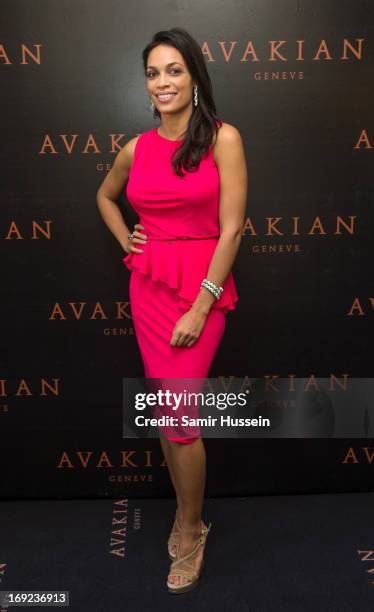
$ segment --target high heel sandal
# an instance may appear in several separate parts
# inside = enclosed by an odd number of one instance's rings
[[[177,552],[173,553],[171,549],[171,548],[176,546],[178,548],[179,539],[180,531],[180,523],[179,523],[177,518],[175,518],[175,519],[171,533],[169,537],[168,544],[168,551],[170,560],[172,561],[176,560],[177,556]]]
[[[192,551],[183,557],[179,558],[172,562],[169,574],[170,575],[182,577],[186,577],[187,581],[178,585],[173,584],[167,581],[167,585],[169,593],[183,593],[191,590],[197,586],[204,564],[204,556],[202,559],[199,569],[197,569],[187,561],[194,558],[195,558],[200,548],[205,549],[206,539],[211,527],[211,522],[208,527],[201,521],[202,528],[200,536]],[[179,552],[179,543],[177,546],[177,556]],[[180,567],[183,563],[184,567]]]

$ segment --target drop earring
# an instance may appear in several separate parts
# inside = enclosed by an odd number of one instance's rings
[[[151,97],[150,100],[150,104],[149,106],[153,114],[154,118],[156,118],[157,117],[156,112],[156,108],[152,101]]]
[[[194,91],[194,105],[197,106],[198,104],[198,89],[197,85],[193,87]]]

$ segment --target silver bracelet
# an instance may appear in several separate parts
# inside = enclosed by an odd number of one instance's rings
[[[220,297],[223,291],[223,287],[219,287],[211,281],[210,281],[206,278],[204,278],[201,284],[200,288],[204,287],[213,294],[217,301]]]

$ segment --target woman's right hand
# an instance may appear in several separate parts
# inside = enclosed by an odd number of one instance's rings
[[[136,253],[142,253],[144,249],[140,249],[134,246],[135,243],[144,244],[147,242],[147,236],[139,231],[146,229],[140,224],[138,223],[134,225],[133,236],[133,240],[128,240],[128,242],[124,249],[127,253],[135,252]]]

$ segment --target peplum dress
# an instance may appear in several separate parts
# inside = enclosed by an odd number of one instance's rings
[[[161,136],[157,127],[141,134],[137,141],[125,191],[128,201],[139,217],[139,223],[145,227],[141,231],[148,237],[145,244],[137,243],[136,248],[144,249],[142,253],[129,253],[123,259],[123,263],[131,272],[129,284],[129,296],[134,329],[143,363],[145,378],[206,378],[213,359],[224,334],[227,313],[235,309],[238,296],[231,270],[223,286],[223,291],[219,299],[214,301],[198,339],[191,347],[170,345],[173,330],[179,318],[190,309],[199,293],[202,280],[208,276],[208,270],[220,235],[219,214],[220,176],[213,157],[212,145],[196,172],[186,172],[183,178],[176,175],[171,164],[171,157],[183,140],[172,141]],[[165,428],[161,431],[169,440],[190,443],[199,437],[199,428]],[[190,408],[180,406],[178,417],[184,413],[197,416]],[[175,380],[173,389],[186,389],[186,385],[179,386]],[[194,389],[189,386],[188,391],[199,389],[198,383]]]

